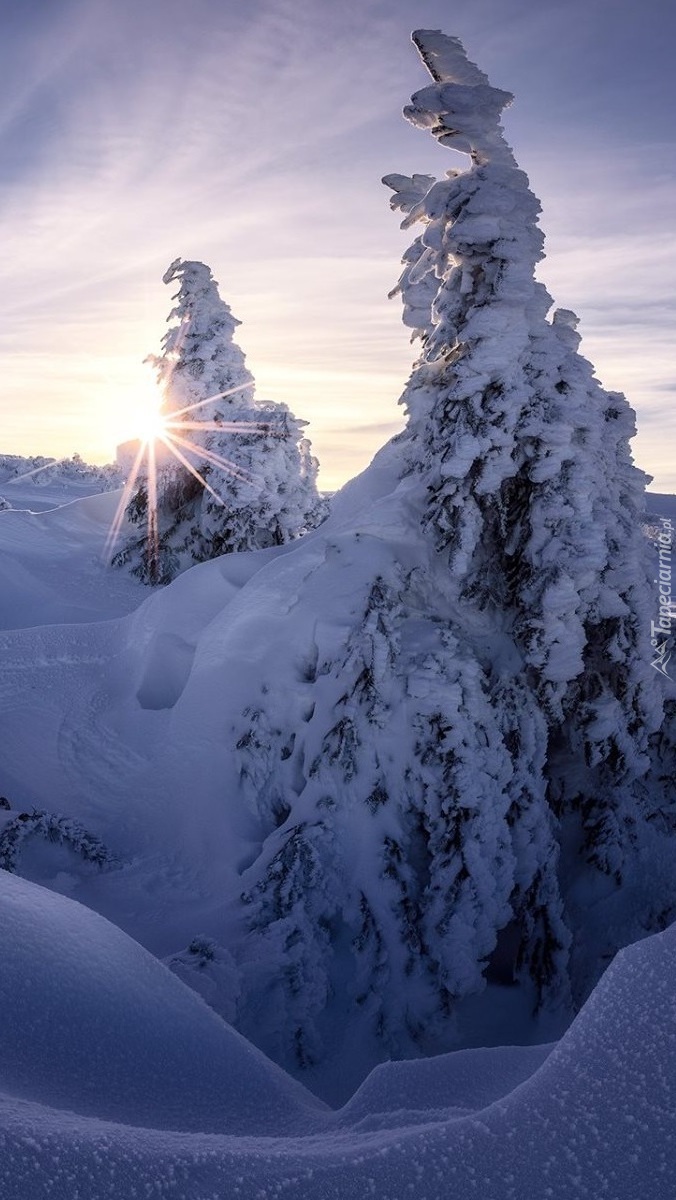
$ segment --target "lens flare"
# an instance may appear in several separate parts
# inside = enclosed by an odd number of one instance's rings
[[[157,403],[150,399],[146,408],[139,412],[136,430],[136,436],[143,443],[153,443],[164,436],[166,428],[166,418],[160,407],[161,402],[158,397]]]
[[[225,506],[226,502],[214,486],[213,470],[250,483],[262,483],[237,464],[193,440],[192,435],[209,431],[227,432],[242,435],[275,435],[268,422],[252,421],[200,421],[196,411],[207,404],[243,390],[238,386],[172,412],[164,409],[162,397],[156,388],[148,391],[139,407],[136,422],[137,450],[104,546],[104,560],[110,563],[115,553],[117,542],[125,522],[125,513],[137,487],[143,481],[147,487],[149,563],[151,578],[157,565],[159,553],[158,522],[158,471],[173,460],[197,479],[202,486],[216,501]],[[206,467],[210,468],[208,482],[203,473]]]

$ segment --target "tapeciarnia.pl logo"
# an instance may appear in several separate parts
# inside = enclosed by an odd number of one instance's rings
[[[676,609],[672,594],[672,564],[673,530],[672,520],[660,517],[661,528],[655,540],[659,558],[658,578],[654,582],[658,585],[659,619],[651,622],[651,644],[654,650],[654,656],[650,666],[669,679],[667,668],[671,657],[670,642],[671,626],[676,617]]]

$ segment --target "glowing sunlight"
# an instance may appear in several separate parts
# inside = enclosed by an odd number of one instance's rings
[[[126,436],[128,440],[136,439],[145,444],[156,441],[166,434],[166,415],[163,411],[163,397],[150,368],[144,365],[143,373],[129,400],[129,408],[133,407]]]
[[[174,411],[162,411],[163,397],[153,380],[139,397],[132,436],[127,440],[137,443],[134,461],[130,465],[127,478],[104,547],[104,560],[111,561],[125,520],[126,509],[139,483],[144,482],[148,495],[148,537],[156,558],[158,549],[158,494],[157,479],[158,469],[174,462],[196,478],[200,484],[218,503],[225,505],[225,500],[183,452],[190,454],[204,466],[215,468],[218,472],[254,482],[252,478],[232,461],[218,454],[191,436],[193,430],[203,435],[208,431],[229,431],[240,435],[263,434],[269,432],[268,423],[251,421],[233,423],[224,421],[199,421],[197,411],[216,400],[241,390],[240,385]]]

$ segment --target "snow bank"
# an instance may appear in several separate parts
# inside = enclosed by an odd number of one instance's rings
[[[15,629],[47,624],[79,623],[103,620],[130,612],[146,598],[147,591],[135,581],[109,569],[104,560],[105,541],[119,500],[119,492],[73,498],[78,493],[72,488],[46,511],[31,511],[34,490],[25,494],[26,507],[0,511],[0,629]]]
[[[153,1194],[187,1200],[228,1197],[249,1200],[293,1196],[295,1200],[409,1200],[571,1200],[607,1196],[615,1200],[672,1200],[676,1135],[676,927],[621,952],[558,1047],[462,1052],[426,1062],[393,1064],[378,1069],[346,1108],[333,1117],[311,1106],[304,1094],[233,1034],[135,946],[90,913],[8,876],[3,879],[3,957],[13,982],[13,965],[22,960],[21,993],[3,983],[3,1054],[4,1096],[0,1096],[0,1189],[4,1200],[74,1200],[109,1200]],[[263,1137],[214,1134],[220,1120],[227,1129],[294,1130],[294,1136]],[[118,1124],[79,1114],[107,1111],[103,1092],[115,1098]],[[166,1132],[180,1114],[181,1132]],[[144,1116],[148,1128],[130,1127]]]
[[[481,1110],[507,1095],[539,1069],[552,1051],[552,1045],[504,1046],[459,1051],[426,1059],[384,1063],[377,1066],[341,1111],[342,1122],[351,1126],[362,1120],[379,1118],[383,1125],[428,1119],[434,1111],[463,1113]]]
[[[192,991],[121,931],[85,907],[0,870],[0,958],[2,973],[0,980],[0,1088],[5,1094],[86,1115],[157,1128],[264,1134],[290,1132],[311,1127],[320,1104],[219,1019]]]

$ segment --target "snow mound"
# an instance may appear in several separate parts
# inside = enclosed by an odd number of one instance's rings
[[[158,961],[104,918],[74,902],[0,870],[0,893],[3,917],[0,926],[0,1012],[0,1090],[12,1097],[130,1124],[147,1124],[156,1128],[266,1134],[308,1130],[320,1105],[230,1028]]]
[[[432,1110],[462,1113],[482,1110],[508,1094],[538,1070],[551,1052],[552,1045],[508,1046],[462,1050],[426,1059],[382,1063],[375,1068],[341,1112],[342,1120],[351,1125],[365,1119],[380,1117],[383,1124],[397,1120],[429,1117]]]
[[[146,598],[148,592],[135,581],[109,569],[104,560],[105,543],[119,500],[119,493],[113,492],[73,499],[72,492],[62,496],[59,505],[37,512],[17,507],[0,512],[0,629],[17,629],[44,625],[100,621],[130,612]]]
[[[0,1189],[4,1200],[69,1200],[78,1194],[94,1200],[157,1194],[192,1200],[226,1196],[262,1200],[288,1195],[297,1200],[404,1200],[414,1194],[425,1200],[573,1200],[606,1195],[614,1200],[672,1200],[676,1118],[676,927],[621,952],[559,1046],[466,1051],[425,1062],[396,1063],[377,1069],[348,1106],[333,1117],[313,1106],[302,1092],[262,1059],[130,941],[93,914],[9,876],[2,879],[3,920],[3,1049],[5,1088],[13,1075],[12,1098],[0,1096]],[[152,1128],[131,1127],[78,1114],[114,1110],[125,1121],[145,1116]],[[249,1134],[280,1132],[282,1137],[231,1136],[248,1128]],[[49,1100],[72,1111],[43,1107]],[[180,1117],[180,1132],[166,1132]],[[21,959],[21,983],[13,969]]]

